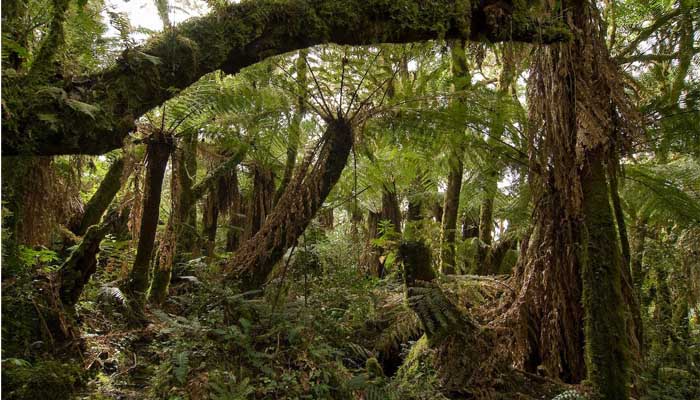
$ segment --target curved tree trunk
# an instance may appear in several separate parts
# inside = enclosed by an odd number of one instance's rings
[[[97,264],[97,256],[100,250],[100,243],[108,233],[112,230],[120,215],[120,210],[114,209],[106,214],[103,220],[99,225],[92,224],[85,233],[82,240],[62,265],[58,273],[60,277],[60,285],[59,292],[62,303],[66,308],[71,309],[75,306],[84,288],[96,270]]]
[[[137,49],[127,51],[109,68],[98,72],[92,77],[80,77],[65,83],[66,99],[85,99],[85,93],[90,93],[89,101],[99,111],[92,113],[77,113],[62,100],[51,96],[38,96],[30,102],[22,101],[23,90],[3,90],[9,112],[3,113],[2,155],[30,154],[39,155],[80,154],[100,154],[121,147],[124,139],[134,128],[133,121],[174,96],[178,89],[188,87],[206,74],[218,70],[231,75],[270,56],[320,44],[363,45],[383,43],[404,43],[449,38],[496,42],[500,41],[553,42],[570,39],[570,34],[559,22],[536,21],[527,10],[528,2],[504,2],[486,7],[482,1],[473,14],[471,1],[438,0],[429,2],[405,1],[402,6],[383,0],[283,0],[262,0],[253,2],[232,3],[206,16],[191,19],[173,28],[167,41],[158,35]],[[57,122],[37,118],[35,109],[56,115]],[[159,59],[158,63],[142,62],[144,53]]]
[[[141,221],[137,251],[127,285],[131,310],[136,314],[136,319],[140,319],[145,305],[150,285],[150,274],[151,260],[154,248],[154,244],[159,218],[163,179],[172,147],[171,138],[151,138],[147,146],[147,165]]]
[[[281,258],[286,250],[290,248],[304,231],[341,175],[347,161],[353,142],[352,126],[345,120],[334,120],[329,122],[323,138],[324,142],[316,164],[312,166],[306,162],[301,166],[297,175],[288,187],[258,233],[244,243],[237,254],[228,264],[233,270],[229,278],[240,280],[241,287],[246,289],[259,288],[266,280],[273,267]],[[306,173],[311,166],[310,173]]]
[[[99,223],[103,215],[120,189],[123,181],[131,172],[123,156],[115,160],[111,165],[105,176],[101,182],[97,190],[90,199],[85,207],[84,212],[80,220],[72,230],[76,235],[81,236],[85,234],[89,227]]]

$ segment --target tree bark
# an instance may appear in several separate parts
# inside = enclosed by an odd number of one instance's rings
[[[4,80],[3,87],[4,104],[2,146],[3,155],[29,154],[42,155],[77,154],[101,154],[120,147],[140,116],[174,96],[177,89],[186,88],[207,73],[217,70],[232,74],[267,57],[320,44],[363,45],[382,43],[403,43],[445,38],[472,40],[541,42],[546,43],[569,40],[571,33],[559,22],[535,21],[528,11],[526,2],[516,2],[514,7],[490,7],[486,10],[477,5],[473,14],[470,1],[439,0],[427,3],[408,0],[389,2],[382,0],[287,0],[281,1],[263,0],[231,4],[204,17],[192,19],[175,27],[171,31],[153,38],[140,48],[126,50],[114,66],[90,76],[52,83],[66,92],[64,96],[41,95],[27,99],[24,94],[32,85],[32,81],[22,77]],[[90,112],[82,112],[75,100],[95,106]],[[53,119],[37,118],[37,114],[54,115]]]
[[[141,317],[145,304],[150,286],[151,261],[159,218],[163,178],[172,147],[171,138],[162,137],[150,139],[147,146],[147,164],[141,221],[136,255],[127,286],[129,294],[130,309],[136,314],[137,320]]]
[[[329,122],[323,138],[324,142],[315,165],[309,165],[310,159],[305,160],[304,164],[299,168],[298,173],[266,220],[260,231],[244,243],[228,265],[232,270],[228,277],[240,281],[240,286],[245,289],[258,288],[263,284],[274,266],[304,231],[341,175],[347,161],[353,142],[352,126],[345,120],[333,120]]]

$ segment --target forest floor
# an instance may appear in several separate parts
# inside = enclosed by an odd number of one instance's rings
[[[268,284],[264,292],[240,293],[219,283],[216,264],[201,259],[181,266],[167,302],[160,308],[151,307],[148,313],[150,322],[146,327],[135,329],[129,327],[122,311],[123,294],[109,283],[116,271],[100,272],[87,289],[78,309],[85,343],[82,366],[91,376],[78,394],[78,399],[295,399],[314,398],[337,399],[424,399],[469,398],[466,394],[445,396],[434,368],[426,358],[409,361],[411,349],[420,345],[423,331],[413,312],[406,306],[402,283],[393,274],[382,280],[371,278],[356,269],[337,264],[332,268],[297,264]],[[575,388],[524,373],[511,386],[513,393],[492,393],[494,399],[564,399],[556,395]],[[449,285],[450,291],[475,309],[495,299],[505,286],[497,278],[477,281],[458,279]],[[539,396],[532,396],[532,387],[543,388]]]

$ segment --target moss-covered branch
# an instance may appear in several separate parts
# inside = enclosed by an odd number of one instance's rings
[[[113,67],[92,76],[70,81],[32,82],[25,77],[3,78],[3,155],[29,154],[42,155],[71,154],[101,154],[121,146],[128,133],[134,129],[134,120],[149,110],[174,96],[178,89],[186,88],[205,74],[218,70],[233,73],[273,55],[325,43],[356,45],[415,42],[443,38],[498,41],[550,42],[566,40],[571,36],[563,26],[536,22],[525,9],[480,9],[478,3],[465,0],[434,0],[429,2],[412,0],[259,0],[233,4],[220,11],[183,23],[172,30],[154,37],[142,47],[125,51]]]

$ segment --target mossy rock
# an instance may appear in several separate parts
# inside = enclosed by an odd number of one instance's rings
[[[61,400],[70,399],[75,390],[84,384],[86,380],[85,372],[80,365],[50,360],[37,362],[33,365],[13,358],[14,362],[6,361],[2,363],[2,395],[4,399],[13,400],[23,400],[27,399],[40,400]]]

